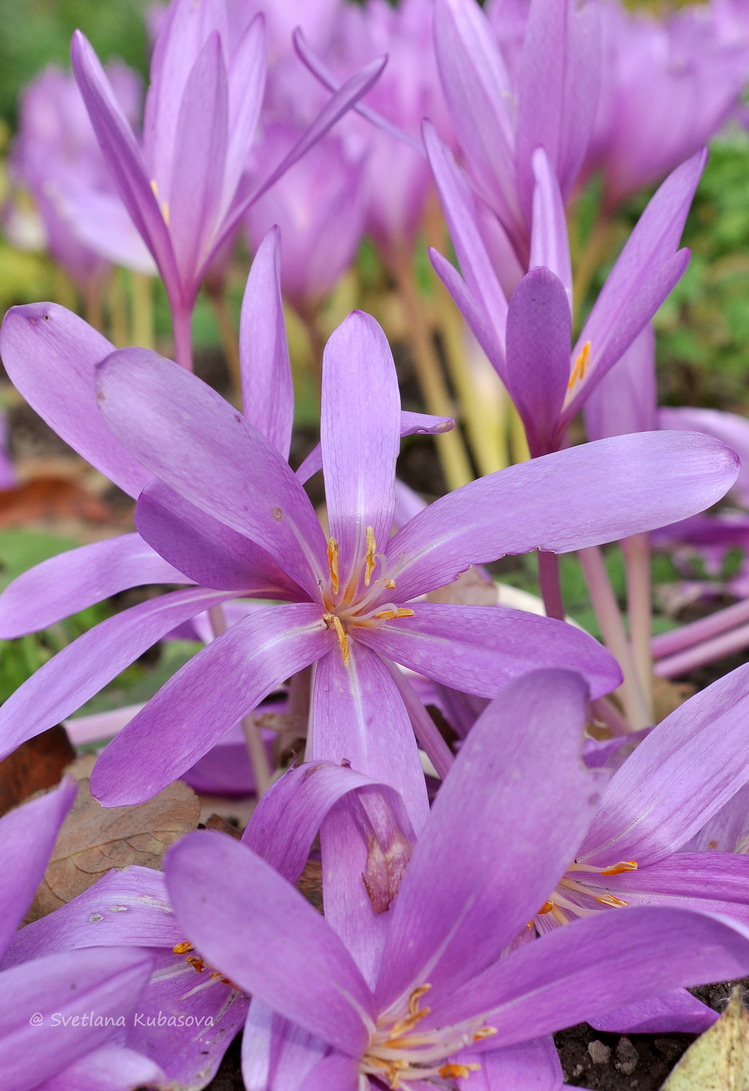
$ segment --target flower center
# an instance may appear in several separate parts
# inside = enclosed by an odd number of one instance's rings
[[[550,913],[559,924],[568,924],[575,917],[584,917],[597,912],[601,907],[620,908],[629,905],[627,901],[606,890],[605,877],[617,875],[636,870],[638,866],[635,860],[619,862],[604,868],[575,862],[570,866],[549,900],[545,902],[538,912],[541,917]]]
[[[366,533],[366,549],[363,557],[354,566],[345,586],[341,587],[339,567],[339,544],[333,536],[328,539],[327,553],[329,568],[329,581],[322,589],[322,599],[324,608],[323,619],[328,627],[336,632],[345,664],[349,661],[348,635],[351,627],[379,627],[387,621],[415,615],[413,610],[385,600],[386,592],[395,590],[395,582],[386,572],[384,555],[377,553],[374,531],[370,525]],[[379,569],[380,575],[373,579],[374,573]]]
[[[416,988],[409,994],[406,1007],[401,1000],[379,1018],[366,1053],[361,1062],[361,1073],[378,1077],[395,1091],[413,1081],[425,1081],[433,1078],[448,1079],[464,1078],[481,1067],[476,1063],[451,1063],[448,1059],[472,1044],[497,1033],[495,1028],[485,1025],[481,1016],[455,1026],[425,1030],[417,1030],[418,1025],[431,1013],[428,1007],[420,1007],[420,999],[432,987],[427,983]]]

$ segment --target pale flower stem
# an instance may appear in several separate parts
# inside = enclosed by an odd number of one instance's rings
[[[124,272],[120,270],[111,280],[108,292],[108,304],[110,339],[118,349],[128,344],[127,310],[123,282]]]
[[[171,303],[173,334],[174,360],[189,371],[193,371],[192,352],[192,309],[180,303]]]
[[[272,783],[272,771],[269,766],[266,749],[258,726],[253,715],[249,714],[241,722],[250,764],[254,775],[256,795],[259,800]],[[228,629],[223,608],[219,605],[209,608],[208,615],[215,638],[219,636]]]
[[[432,332],[426,320],[413,279],[409,255],[393,260],[392,269],[403,302],[410,331],[414,362],[426,409],[430,415],[455,417],[455,408],[443,376],[440,364],[432,338]],[[456,429],[440,436],[436,447],[449,491],[454,490],[474,479],[472,468],[461,433]]]
[[[152,292],[152,279],[148,276],[131,271],[130,275],[131,293],[131,343],[137,346],[150,349],[154,349],[153,309]]]
[[[560,580],[558,556],[554,553],[542,550],[538,550],[539,585],[547,617],[559,620],[564,620],[565,616],[563,599]]]
[[[650,536],[643,532],[622,541],[627,573],[627,601],[631,647],[641,692],[647,707],[649,723],[653,723],[652,690],[652,662],[650,646],[652,635],[651,577],[650,564]]]
[[[629,724],[609,698],[602,697],[591,701],[591,710],[596,719],[605,724],[612,736],[622,736],[630,734]]]
[[[593,546],[577,551],[591,600],[606,646],[619,663],[624,675],[624,681],[617,692],[620,698],[629,722],[629,731],[635,731],[650,725],[649,710],[640,688],[633,655],[614,593],[605,566],[600,546]]]
[[[714,660],[741,650],[749,645],[749,624],[745,624],[704,641],[678,653],[658,660],[654,667],[655,674],[661,677],[671,678],[677,677]]]
[[[208,289],[208,297],[214,312],[222,351],[226,360],[233,384],[237,393],[241,393],[241,371],[238,342],[238,334],[227,304],[226,295],[222,286],[213,286]]]
[[[663,659],[703,641],[715,637],[721,633],[749,620],[749,598],[716,612],[706,617],[669,632],[654,637],[651,643],[652,654],[657,659]]]

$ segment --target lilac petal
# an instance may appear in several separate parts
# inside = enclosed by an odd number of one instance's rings
[[[395,465],[399,449],[400,399],[394,361],[385,335],[373,318],[361,312],[353,312],[331,336],[324,350],[321,415],[321,444],[330,535],[338,541],[340,549],[340,582],[344,587],[368,549],[368,528],[372,529],[377,549],[382,549],[390,533],[395,502],[394,491]]]
[[[391,676],[377,654],[357,642],[349,641],[347,665],[336,645],[328,655],[317,663],[313,687],[313,699],[306,754],[307,760],[346,761],[357,771],[395,788],[402,796],[411,821],[418,834],[428,813],[428,805],[422,769],[410,722],[401,698]]]
[[[162,583],[187,583],[187,579],[160,556],[137,534],[129,534],[78,548],[48,559],[19,576],[0,595],[0,639],[10,639],[45,628],[59,620],[130,587]]]
[[[618,912],[601,913],[555,931],[509,954],[440,1003],[439,1018],[446,1024],[485,1011],[487,1023],[497,1029],[497,1039],[509,1045],[604,1015],[616,1009],[673,988],[745,976],[749,967],[749,931],[722,918],[680,909],[640,907]]]
[[[544,148],[539,148],[533,153],[532,162],[535,185],[533,193],[533,210],[529,269],[539,266],[545,266],[559,278],[565,289],[571,311],[573,303],[572,275],[565,209],[558,183]]]
[[[507,319],[506,368],[506,385],[523,421],[532,456],[544,454],[558,446],[557,428],[570,376],[571,313],[569,300],[562,281],[547,268],[540,266],[533,269],[521,280],[510,301]]]
[[[262,13],[258,13],[249,24],[231,59],[229,86],[229,128],[223,188],[224,202],[218,213],[222,219],[227,213],[226,201],[233,199],[247,164],[247,154],[252,145],[262,106],[266,79],[266,64],[267,42],[265,19]]]
[[[505,356],[503,344],[505,329],[503,324],[500,331],[493,328],[488,316],[476,301],[457,271],[437,250],[429,248],[429,257],[435,271],[440,278],[493,367],[502,378],[505,374]],[[507,305],[505,300],[501,309],[506,313]]]
[[[178,625],[200,612],[225,601],[231,594],[193,588],[175,592],[142,603],[108,619],[79,637],[45,664],[7,699],[0,709],[0,754],[6,755],[22,742],[57,724],[76,710],[146,650]]]
[[[566,623],[499,606],[464,606],[453,604],[420,602],[414,605],[414,616],[399,619],[372,630],[363,629],[358,639],[393,661],[455,689],[480,696],[493,697],[513,678],[535,668],[548,667],[575,670],[584,676],[594,698],[610,692],[621,682],[621,671],[612,656],[586,633]]]
[[[519,218],[515,185],[514,146],[511,111],[507,106],[515,98],[501,54],[495,43],[491,28],[483,12],[472,0],[438,0],[435,7],[434,23],[435,45],[440,78],[451,115],[459,132],[461,147],[485,198],[497,204],[497,211],[506,225],[518,224]]]
[[[549,1036],[506,1048],[499,1048],[480,1055],[470,1055],[470,1051],[460,1054],[460,1061],[464,1063],[474,1061],[480,1063],[480,1070],[470,1074],[465,1083],[461,1080],[458,1085],[466,1091],[500,1091],[503,1087],[515,1091],[561,1091],[563,1075],[559,1058],[553,1039]]]
[[[252,998],[244,1028],[242,1042],[242,1074],[246,1091],[299,1091],[307,1074],[312,1070],[328,1050],[327,1044],[273,1012],[256,998]]]
[[[109,950],[96,949],[56,954],[5,971],[2,976],[3,989],[0,993],[0,1044],[2,1051],[5,1086],[16,1091],[28,1091],[112,1037],[112,1020],[128,1018],[151,973],[152,960],[130,949],[113,948]],[[69,1021],[77,1016],[77,1026]],[[98,1019],[91,1019],[92,1010]]]
[[[481,478],[436,501],[389,540],[386,554],[401,602],[450,582],[472,564],[481,564],[502,556],[538,548],[562,552],[615,540],[664,525],[710,506],[726,492],[737,475],[736,456],[720,443],[697,434],[679,433],[684,441],[676,444],[668,433],[645,433],[635,436],[616,437],[550,454]]]
[[[746,719],[749,695],[749,664],[728,674],[692,698],[659,724],[639,745],[612,778],[603,803],[579,852],[579,860],[603,866],[622,859],[636,859],[641,866],[661,861],[686,842],[717,812],[746,781],[749,770],[749,754],[745,745]]]
[[[125,1088],[133,1088],[163,1084],[168,1080],[166,1074],[152,1059],[132,1050],[116,1045],[107,1044],[87,1054],[44,1082],[39,1091],[86,1091],[121,1091]]]
[[[283,561],[283,568],[314,596],[328,570],[324,540],[314,509],[292,471],[274,447],[220,396],[183,368],[146,350],[128,349],[113,353],[99,369],[99,404],[106,421],[155,476],[190,502],[239,533],[245,535]]]
[[[622,354],[637,334],[650,319],[684,272],[688,259],[688,251],[675,252],[694,193],[705,165],[707,152],[703,149],[677,168],[663,183],[649,203],[616,262],[583,328],[574,351],[575,357],[587,340],[592,344],[587,381],[572,393],[566,412],[569,420],[577,412],[593,379],[601,376]]]
[[[525,216],[529,221],[533,188],[532,156],[538,147],[544,148],[557,178],[564,202],[568,200],[574,188],[592,133],[599,99],[601,72],[601,45],[598,7],[593,3],[577,4],[569,0],[540,0],[529,9],[518,74],[516,155],[518,192]]]
[[[214,587],[272,599],[305,598],[304,593],[282,570],[269,553],[244,536],[218,522],[156,479],[150,483],[141,494],[135,512],[136,524],[141,535],[163,557],[174,561],[176,568],[204,587]]]
[[[668,429],[684,429],[702,432],[714,436],[734,449],[741,458],[742,469],[733,491],[742,506],[749,507],[749,423],[746,418],[737,414],[717,410],[686,407],[675,408],[665,407],[657,411],[658,427]]]
[[[77,787],[71,779],[65,778],[58,788],[0,818],[0,867],[3,877],[3,904],[0,919],[0,956],[4,952],[32,901],[37,888],[43,878],[61,825],[75,798]]]
[[[359,1059],[341,1054],[330,1054],[321,1061],[305,1076],[304,1083],[305,1091],[361,1091],[360,1063]]]
[[[683,850],[691,852],[704,851],[715,851],[737,853],[745,853],[749,843],[749,783],[745,783],[726,803],[700,830],[697,834],[682,846]]]
[[[185,297],[190,300],[198,285],[196,273],[212,240],[221,196],[228,142],[228,86],[221,42],[217,31],[212,31],[198,54],[184,86],[174,136],[172,172],[169,178],[168,192],[161,196],[167,203],[169,229],[177,266],[181,275]]]
[[[363,1053],[374,1018],[373,998],[354,963],[337,936],[314,908],[290,885],[250,849],[212,831],[192,833],[170,849],[166,858],[167,886],[178,920],[202,955],[239,985],[278,1013],[352,1057],[359,1058]]]
[[[71,58],[74,74],[87,108],[92,125],[123,202],[156,261],[169,292],[180,283],[167,225],[151,184],[140,149],[132,131],[118,104],[96,55],[84,35],[79,31],[75,31],[71,43]]]
[[[719,1014],[683,989],[667,990],[658,996],[614,1009],[599,1017],[590,1020],[592,1026],[605,1032],[634,1033],[659,1033],[676,1031],[685,1033],[700,1034],[716,1021]]]
[[[586,430],[589,438],[593,440],[615,435],[654,430],[658,427],[655,358],[655,337],[652,323],[647,323],[615,365],[588,394],[584,408]],[[704,430],[692,424],[689,430],[698,431]],[[725,437],[719,436],[722,441],[726,443]]]
[[[179,670],[101,754],[91,777],[92,793],[107,807],[150,799],[201,757],[280,683],[327,653],[334,638],[321,619],[319,606],[306,603],[268,607],[233,625]]]
[[[391,913],[391,926],[380,969],[376,995],[383,1008],[425,981],[432,985],[429,1006],[440,1013],[444,997],[499,956],[547,898],[575,852],[599,798],[600,778],[584,769],[581,756],[587,694],[583,679],[569,671],[540,671],[527,674],[508,685],[475,723],[439,792],[427,824],[416,845]],[[553,705],[553,725],[548,717]]]
[[[71,311],[52,303],[37,303],[10,309],[6,314],[0,335],[0,349],[6,371],[14,384],[31,406],[55,432],[87,460],[131,496],[136,497],[151,476],[113,435],[101,418],[96,406],[95,365],[112,353],[113,345]]]
[[[281,293],[280,270],[280,231],[273,226],[261,243],[254,258],[243,297],[239,341],[243,409],[245,417],[265,436],[284,458],[288,458],[293,420],[294,399]]]
[[[303,871],[311,848],[326,815],[352,792],[358,796],[362,789],[371,789],[384,798],[402,831],[411,834],[401,795],[389,785],[379,784],[348,767],[321,762],[304,764],[287,772],[259,801],[242,838],[245,843],[290,882],[295,883]]]

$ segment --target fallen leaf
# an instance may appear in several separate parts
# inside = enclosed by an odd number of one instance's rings
[[[23,743],[7,757],[0,762],[0,816],[37,791],[52,787],[60,781],[63,771],[75,755],[64,728],[58,725]]]
[[[735,987],[728,1004],[720,1019],[694,1042],[680,1060],[660,1091],[749,1091],[749,1013],[742,1003],[740,987]]]
[[[94,757],[79,758],[67,771],[78,781],[78,794],[72,809],[63,825],[45,875],[26,919],[27,923],[51,912],[84,891],[111,868],[123,868],[131,864],[160,869],[166,848],[198,825],[200,805],[197,795],[183,782],[176,782],[146,802],[125,807],[105,808],[91,796],[89,779]]]
[[[0,490],[0,526],[4,527],[25,525],[29,523],[50,522],[73,518],[98,523],[108,523],[112,517],[111,511],[104,502],[73,481],[55,477],[40,477],[10,489]]]

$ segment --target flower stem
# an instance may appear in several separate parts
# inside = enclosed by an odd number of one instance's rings
[[[228,366],[234,388],[237,392],[241,392],[241,372],[237,332],[228,306],[223,285],[215,284],[206,285],[209,300],[213,309],[219,335],[221,347]]]
[[[560,580],[558,556],[554,553],[538,549],[538,565],[540,589],[547,617],[564,620],[565,614]]]
[[[696,621],[653,638],[651,645],[652,654],[657,659],[662,659],[706,640],[749,620],[749,598],[734,604]]]
[[[188,371],[193,371],[192,350],[192,308],[187,306],[181,301],[170,301],[171,305],[173,333],[174,359]]]
[[[646,532],[625,539],[622,543],[627,573],[627,603],[631,646],[640,689],[648,712],[648,723],[653,723],[652,692],[652,661],[650,647],[652,632],[651,582],[650,561],[650,537]]]
[[[131,295],[131,343],[144,348],[153,349],[154,345],[152,291],[151,277],[131,271],[130,275]]]
[[[685,674],[694,669],[712,661],[741,650],[749,645],[749,624],[744,624],[693,646],[676,654],[657,660],[654,668],[655,674],[661,677],[672,678]]]

